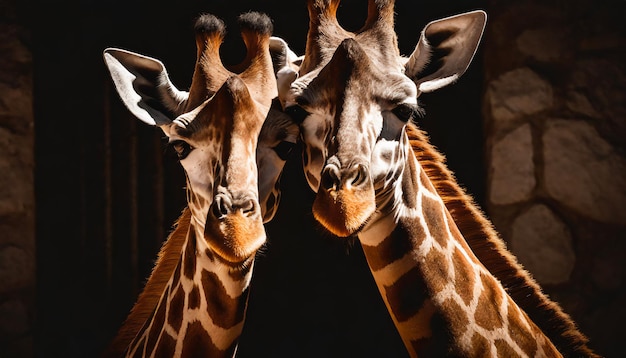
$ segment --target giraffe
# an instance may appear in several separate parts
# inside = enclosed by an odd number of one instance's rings
[[[267,241],[263,223],[271,219],[276,211],[277,199],[275,189],[288,153],[297,140],[297,126],[274,105],[277,92],[270,47],[282,50],[282,39],[271,37],[272,25],[268,15],[251,11],[238,17],[242,37],[247,49],[246,58],[233,70],[227,69],[221,62],[219,50],[225,36],[225,26],[222,20],[211,14],[200,14],[195,23],[197,58],[189,92],[180,91],[171,83],[164,65],[158,60],[121,49],[109,48],[104,51],[104,59],[119,95],[129,110],[143,122],[160,127],[168,138],[168,145],[176,154],[186,174],[187,186],[187,205],[161,249],[155,266],[141,294],[104,356],[153,357],[169,356],[186,357],[201,354],[213,357],[234,357],[243,326],[255,255]]]
[[[423,92],[431,92],[456,81],[467,69],[480,40],[486,21],[486,13],[476,11],[431,22],[424,29],[413,53],[408,58],[400,56],[393,27],[393,0],[369,0],[366,23],[356,34],[342,29],[336,17],[339,0],[308,0],[310,20],[304,59],[298,73],[292,73],[285,81],[292,81],[289,90],[280,93],[286,110],[299,124],[304,145],[303,158],[307,180],[316,194],[312,213],[324,227],[337,236],[357,235],[377,285],[407,349],[412,356],[432,354],[548,356],[560,356],[553,341],[565,355],[596,356],[587,346],[587,340],[555,302],[550,301],[526,271],[520,266],[479,210],[456,183],[439,155],[412,122],[422,113],[416,98]]]

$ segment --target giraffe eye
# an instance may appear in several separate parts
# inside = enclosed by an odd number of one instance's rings
[[[393,109],[391,111],[397,118],[404,122],[407,122],[412,119],[416,119],[420,114],[419,108],[415,105],[404,103],[397,106]]]
[[[179,160],[182,160],[186,158],[194,148],[188,143],[182,140],[176,140],[169,143],[168,144],[168,145],[176,154]]]
[[[298,105],[292,105],[294,106],[290,106],[285,109],[285,113],[289,115],[295,123],[300,124],[306,119],[306,117],[310,115],[310,113],[309,113],[300,106]]]
[[[277,145],[273,148],[273,149],[281,159],[286,161],[291,153],[292,153],[294,148],[295,148],[296,144],[291,142],[286,141],[282,141]]]

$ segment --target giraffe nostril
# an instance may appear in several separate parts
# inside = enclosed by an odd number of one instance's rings
[[[346,184],[350,184],[350,185],[355,187],[364,184],[367,180],[369,176],[368,170],[364,165],[360,164],[355,164],[347,175]]]
[[[339,182],[340,179],[338,170],[333,166],[326,166],[323,171],[321,177],[321,181],[320,185],[323,189],[330,190],[336,190],[340,183]]]
[[[251,199],[247,199],[241,203],[239,207],[244,215],[249,215],[254,213],[256,208],[255,202]]]
[[[219,219],[222,218],[232,212],[232,205],[228,199],[222,196],[217,196],[211,208],[214,216]]]
[[[256,200],[249,197],[249,195],[237,195],[234,197],[230,194],[218,194],[215,198],[210,210],[212,214],[216,219],[221,220],[225,219],[226,217],[235,213],[240,212],[245,216],[254,216],[258,211],[259,206]]]

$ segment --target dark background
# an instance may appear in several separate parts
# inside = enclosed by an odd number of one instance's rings
[[[180,2],[75,0],[52,2],[37,1],[22,4],[32,30],[36,141],[37,329],[35,333],[36,355],[42,357],[96,357],[119,329],[148,276],[163,240],[185,205],[183,170],[174,159],[164,155],[162,132],[137,121],[119,101],[101,57],[105,47],[119,47],[162,60],[173,82],[181,89],[189,89],[195,58],[193,23],[198,13],[213,13],[225,21],[229,32],[223,50],[224,63],[236,63],[243,57],[243,47],[235,21],[238,14],[250,10],[266,12],[274,19],[274,34],[286,40],[298,55],[303,54],[308,23],[305,1],[195,1]],[[283,201],[276,219],[267,226],[269,243],[256,262],[247,318],[239,350],[239,357],[400,357],[407,356],[377,291],[359,247],[325,234],[310,216],[312,195],[303,177],[298,157],[288,162],[283,179]],[[483,139],[480,106],[482,92],[481,51],[470,68],[457,84],[420,98],[428,114],[422,123],[434,142],[445,154],[460,183],[482,204],[484,197]],[[402,54],[410,55],[424,25],[431,20],[484,7],[483,1],[419,1],[419,12],[412,1],[397,1],[396,28]],[[340,21],[348,30],[358,30],[366,16],[365,1],[343,0],[339,12]]]

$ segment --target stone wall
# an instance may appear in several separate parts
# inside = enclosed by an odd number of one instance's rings
[[[26,357],[33,356],[33,337],[35,274],[34,175],[34,138],[32,90],[32,56],[28,46],[29,32],[20,22],[13,6],[5,1],[0,8],[0,81],[0,357]]]
[[[487,143],[488,181],[488,213],[512,250],[552,297],[571,314],[599,352],[611,356],[623,356],[624,350],[618,346],[626,339],[626,331],[613,329],[626,318],[624,279],[626,272],[626,59],[625,3],[616,1],[491,1],[489,8],[489,24],[484,39],[485,93],[483,105]]]

